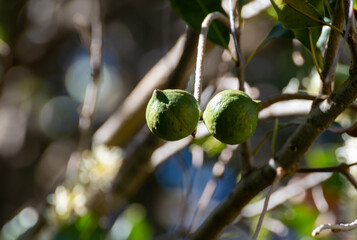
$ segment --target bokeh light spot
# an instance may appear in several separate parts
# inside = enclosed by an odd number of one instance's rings
[[[40,125],[43,131],[50,137],[55,139],[67,136],[71,134],[76,130],[78,122],[78,105],[70,97],[62,96],[60,97],[55,97],[48,101],[42,109],[40,115]]]

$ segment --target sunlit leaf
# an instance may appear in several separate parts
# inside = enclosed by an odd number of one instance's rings
[[[305,156],[306,160],[308,166],[313,168],[318,167],[326,167],[333,166],[338,164],[335,153],[337,146],[333,145],[327,145],[329,146],[319,147],[313,147],[307,152]]]
[[[305,204],[297,204],[299,205],[295,205],[287,206],[288,210],[285,211],[283,216],[282,217],[282,221],[288,226],[295,230],[297,235],[301,236],[299,237],[309,236],[311,235],[312,227],[314,224],[318,215],[318,211],[316,209]],[[296,238],[299,239],[301,238]]]
[[[341,134],[345,133],[352,137],[357,137],[357,123],[356,121],[353,125],[346,129],[337,129],[331,128],[330,131],[336,134]]]
[[[303,0],[271,0],[272,5],[276,11],[278,15],[279,20],[285,28],[292,29],[297,29],[311,27],[322,26],[323,19],[324,15],[324,10],[323,1],[321,0],[301,1]]]
[[[188,25],[193,29],[199,33],[201,28],[201,24],[206,16],[210,13],[218,11],[226,15],[221,5],[221,1],[213,0],[171,0],[171,4],[173,8]],[[208,34],[208,39],[217,44],[225,48],[228,48],[229,36],[229,29],[222,23],[217,20],[214,20],[211,25]]]
[[[152,239],[153,231],[150,225],[147,221],[143,220],[141,221],[136,223],[133,228],[128,238],[128,240],[147,240]]]
[[[194,140],[194,144],[202,146],[203,150],[206,152],[209,157],[213,157],[219,154],[225,148],[226,144],[223,143],[218,140],[211,135],[206,137],[205,137]]]

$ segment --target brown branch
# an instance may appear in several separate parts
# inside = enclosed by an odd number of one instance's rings
[[[269,165],[265,165],[265,166],[251,172],[244,176],[226,200],[221,203],[211,214],[197,230],[197,231],[190,236],[189,239],[204,240],[217,239],[220,233],[224,227],[232,222],[240,212],[245,205],[262,190],[271,185],[275,177],[276,173]]]
[[[350,172],[347,170],[341,173],[349,180],[349,181],[357,190],[357,182],[354,176],[352,176]]]
[[[145,125],[145,109],[154,89],[159,88],[183,88],[186,82],[188,75],[193,71],[195,58],[196,58],[196,48],[198,39],[198,35],[189,29],[187,32],[186,37],[181,37],[174,47],[149,71],[111,117],[96,131],[93,141],[96,144],[102,144],[113,145],[121,147],[125,147],[131,141],[133,136]]]
[[[350,26],[348,30],[347,41],[348,44],[350,49],[351,57],[352,61],[351,65],[354,69],[355,68],[357,67],[357,30],[355,29],[354,22],[352,18],[353,16],[348,16],[348,20],[350,24]],[[345,2],[345,6],[349,6],[349,1],[346,0]],[[351,17],[351,19],[349,18]]]
[[[318,99],[314,101],[310,112],[306,119],[295,131],[277,154],[275,161],[277,165],[282,167],[289,175],[297,171],[297,164],[302,157],[314,141],[334,120],[341,113],[354,101],[357,96],[357,67],[353,64],[350,69],[350,77],[343,85],[332,93],[328,99]],[[232,222],[241,211],[246,204],[261,191],[271,184],[275,177],[275,170],[268,164],[263,167],[253,171],[242,178],[242,179],[231,193],[228,198],[219,205],[203,223],[195,233],[189,239],[201,239],[208,240],[217,238],[224,227]],[[357,49],[352,46],[352,51],[356,51]],[[354,63],[357,61],[354,58]]]
[[[239,150],[240,155],[242,158],[242,174],[244,175],[256,168],[253,158],[253,155],[251,149],[249,140],[239,145]]]
[[[333,88],[333,81],[336,69],[335,59],[337,55],[339,49],[341,38],[341,34],[333,29],[331,29],[324,58],[323,68],[322,73],[322,94],[326,95],[330,94]],[[337,1],[335,9],[332,18],[332,25],[336,26],[338,29],[342,29],[344,25],[344,16],[343,5],[342,1]]]

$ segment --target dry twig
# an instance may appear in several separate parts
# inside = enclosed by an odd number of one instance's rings
[[[341,224],[324,224],[319,226],[312,231],[312,236],[316,236],[319,235],[322,231],[327,230],[331,230],[332,232],[349,231],[353,230],[357,228],[357,220],[354,220],[353,222],[345,224],[339,223]]]

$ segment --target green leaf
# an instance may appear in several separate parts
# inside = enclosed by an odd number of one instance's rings
[[[295,239],[301,239],[306,236],[310,236],[313,227],[317,217],[319,213],[316,209],[312,207],[307,204],[299,204],[295,205],[291,204],[291,205],[286,204],[287,209],[283,214],[280,219],[284,222],[283,223],[295,230],[298,237]]]
[[[210,157],[212,157],[216,156],[222,152],[222,151],[226,146],[227,145],[223,143],[218,140],[211,135],[202,138],[198,138],[194,139],[193,144],[201,146],[206,154]]]
[[[218,11],[225,15],[226,15],[221,5],[221,1],[213,0],[171,0],[171,5],[173,8],[186,23],[194,30],[199,33],[201,28],[201,24],[206,16],[210,13]],[[217,44],[225,48],[228,48],[229,38],[229,30],[224,24],[217,20],[214,20],[211,25],[208,32],[208,39]]]
[[[153,231],[152,227],[151,226],[147,221],[143,219],[142,221],[138,222],[134,225],[132,230],[128,238],[128,240],[147,240],[152,239]]]
[[[307,152],[305,156],[308,167],[313,167],[311,168],[318,167],[328,167],[338,165],[338,161],[337,161],[335,153],[337,146],[338,145],[326,145],[324,146],[318,146],[310,148],[308,152]]]
[[[335,89],[339,88],[348,78],[349,76],[349,65],[345,65],[345,64],[338,63],[336,68],[335,79]]]
[[[273,39],[292,39],[294,38],[294,34],[291,30],[284,28],[283,27],[281,23],[277,23],[272,29],[267,36],[259,45],[248,57],[246,60],[246,65],[256,53],[258,51],[269,41]]]
[[[104,235],[104,231],[100,226],[98,217],[90,213],[80,217],[74,222],[70,224],[66,225],[63,226],[56,234],[53,239],[56,240],[98,240],[103,239]]]
[[[277,13],[279,20],[285,28],[290,29],[298,29],[303,28],[321,26],[325,24],[323,19],[324,15],[324,11],[323,0],[271,0],[272,5]]]
[[[283,27],[281,23],[279,23],[275,25],[269,33],[267,37],[265,38],[263,42],[265,43],[266,42],[273,39],[292,39],[294,38],[294,34],[291,30],[284,28]]]
[[[295,36],[295,38],[299,40],[305,47],[311,51],[310,43],[309,38],[309,32],[308,28],[303,28],[305,29],[294,29],[292,30]],[[318,40],[320,36],[322,31],[322,27],[314,27],[310,28],[310,32],[311,30],[313,46],[316,48],[316,45]]]

